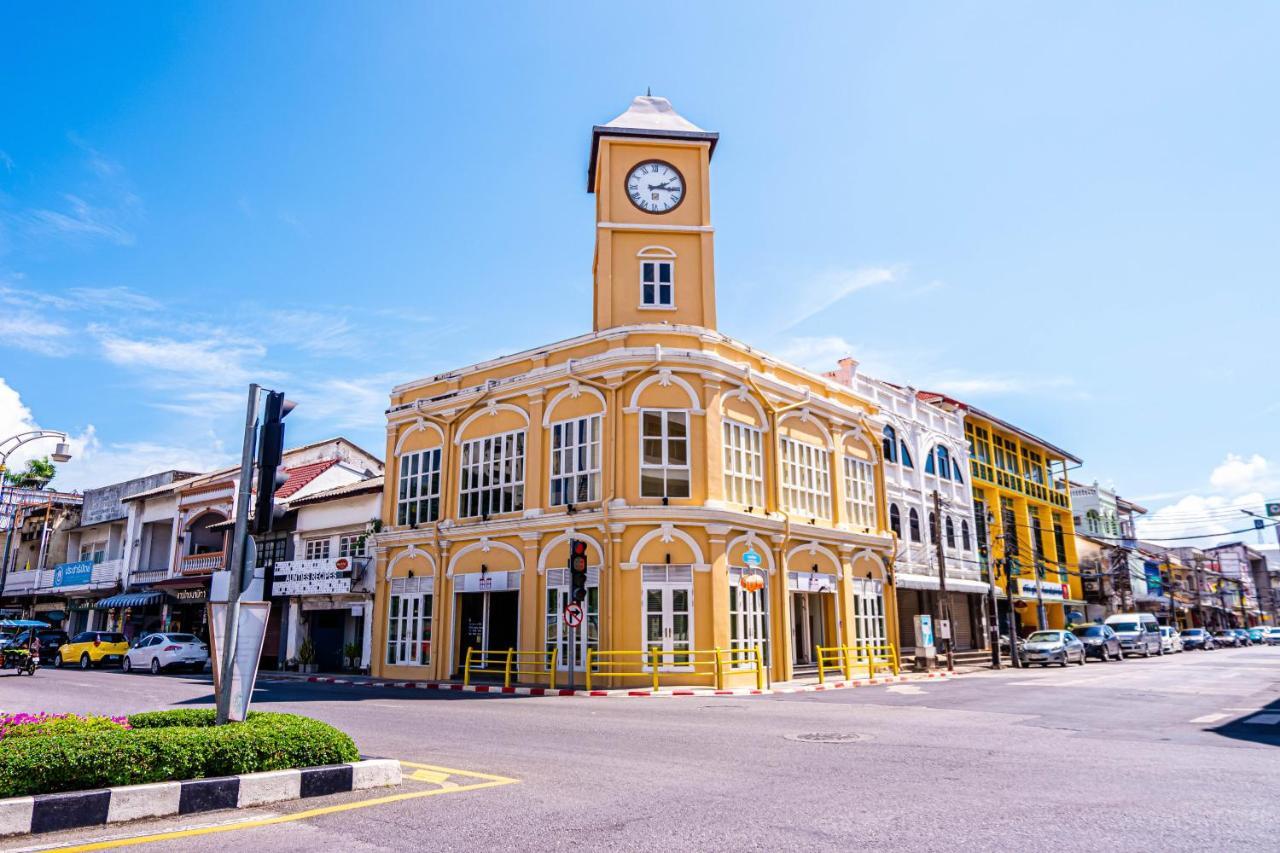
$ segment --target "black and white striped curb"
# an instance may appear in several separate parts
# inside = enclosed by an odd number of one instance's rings
[[[243,808],[371,788],[399,785],[402,778],[399,761],[391,759],[375,759],[336,765],[246,774],[234,776],[116,787],[105,789],[0,799],[0,837],[54,831],[217,810]]]

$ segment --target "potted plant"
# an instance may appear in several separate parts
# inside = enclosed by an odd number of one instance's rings
[[[343,651],[346,662],[348,668],[354,670],[359,667],[362,649],[360,644],[352,642],[345,645]]]
[[[314,645],[308,636],[304,640],[299,648],[297,657],[300,671],[306,673],[311,673],[316,671],[315,656],[315,650]]]

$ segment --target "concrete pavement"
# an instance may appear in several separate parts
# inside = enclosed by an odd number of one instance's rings
[[[473,849],[590,847],[604,849],[980,849],[1059,850],[1085,846],[1150,850],[1274,850],[1278,831],[1272,805],[1280,769],[1280,648],[1247,648],[1057,669],[981,673],[953,680],[784,696],[605,700],[403,691],[298,683],[267,683],[255,696],[256,708],[307,713],[347,730],[365,753],[518,780],[478,789],[456,784],[463,790],[292,819],[288,813],[228,814],[223,820],[282,818],[281,822],[149,842],[147,850],[223,850],[229,845],[275,850]],[[0,678],[0,708],[120,712],[211,703],[208,677],[127,675],[117,672],[43,671],[34,678]],[[95,840],[97,833],[38,839],[40,846]],[[172,830],[176,823],[129,828],[128,834]],[[353,796],[333,799],[335,806],[363,800]],[[1247,722],[1274,715],[1278,722]]]

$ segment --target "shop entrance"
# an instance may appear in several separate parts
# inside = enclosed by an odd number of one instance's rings
[[[791,596],[793,641],[793,662],[796,667],[807,667],[816,666],[817,661],[816,647],[830,645],[828,641],[826,605],[823,594],[814,592],[793,592]]]
[[[309,633],[315,652],[315,662],[321,672],[336,672],[342,670],[342,653],[344,642],[344,634],[346,610],[313,610],[308,613]]]
[[[465,664],[468,649],[499,652],[518,647],[518,609],[519,593],[515,591],[499,592],[479,592],[461,593],[457,594],[458,632],[458,651],[455,660],[455,676],[461,676]],[[499,666],[498,660],[485,662],[486,667]]]

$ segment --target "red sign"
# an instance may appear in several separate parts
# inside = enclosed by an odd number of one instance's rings
[[[569,627],[576,628],[582,624],[584,616],[582,608],[580,604],[572,602],[565,607],[564,614],[564,620]]]

